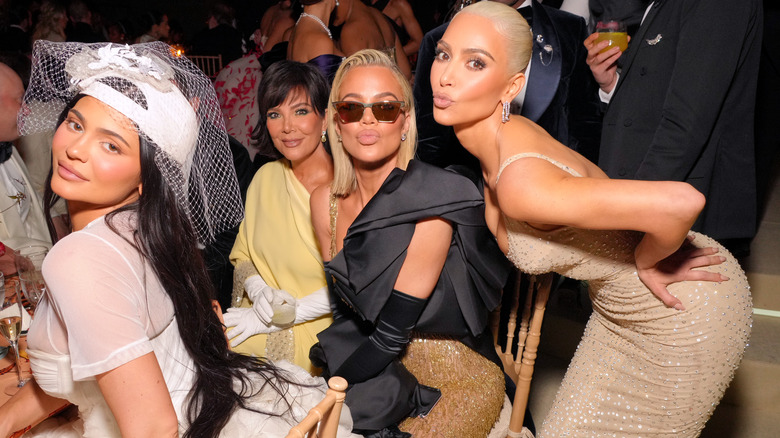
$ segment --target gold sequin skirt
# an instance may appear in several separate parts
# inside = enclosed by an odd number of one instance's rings
[[[411,433],[415,438],[439,437],[454,438],[483,438],[487,436],[499,416],[504,402],[505,386],[503,373],[498,366],[481,355],[458,341],[452,339],[431,337],[421,338],[415,337],[411,341],[401,359],[403,364],[421,383],[441,390],[442,397],[426,417],[407,418],[399,426],[401,430]]]
[[[537,437],[542,438],[569,437],[640,437],[689,438],[698,436],[724,393],[741,361],[751,330],[752,304],[747,280],[738,263],[726,250],[721,248],[719,254],[726,257],[725,263],[708,269],[724,273],[731,280],[720,282],[691,281],[672,284],[668,290],[684,303],[685,312],[667,308],[643,286],[634,272],[622,279],[616,278],[604,283],[590,282],[594,311],[553,404]],[[702,247],[718,245],[713,240],[699,235]]]

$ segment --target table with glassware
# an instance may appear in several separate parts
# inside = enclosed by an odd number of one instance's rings
[[[10,399],[16,391],[16,386],[19,380],[15,358],[15,352],[9,349],[4,352],[0,351],[0,355],[5,355],[0,361],[0,388],[3,388],[0,392],[0,406]],[[21,367],[21,376],[23,381],[28,381],[31,377],[29,362],[26,357],[26,333],[20,337],[18,341],[21,353],[19,363]],[[8,347],[8,343],[6,339],[0,337],[0,347]]]
[[[40,270],[49,247],[39,245],[21,246],[15,250],[14,259],[17,272],[12,275],[6,276],[0,271],[0,282],[4,287],[2,306],[0,310],[0,331],[3,335],[0,339],[0,407],[4,404],[32,377],[26,353],[26,332],[31,322],[36,305],[46,291],[46,287]]]

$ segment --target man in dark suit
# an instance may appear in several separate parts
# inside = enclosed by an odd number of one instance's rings
[[[81,0],[73,0],[68,4],[69,26],[66,31],[67,41],[91,43],[105,41],[105,37],[94,29],[92,23],[92,12],[86,2]]]
[[[0,52],[10,54],[18,54],[29,55],[31,52],[31,43],[29,30],[31,26],[31,19],[28,2],[24,1],[18,1],[6,5],[5,18],[6,23],[0,23]]]
[[[211,56],[222,55],[222,66],[226,65],[242,56],[243,39],[240,32],[234,27],[235,17],[233,7],[226,2],[220,0],[210,7],[207,23],[208,28],[196,34],[193,40],[192,45],[191,54],[196,55],[209,55]]]
[[[587,54],[581,43],[588,34],[584,18],[552,8],[531,0],[498,0],[521,10],[534,32],[533,52],[527,82],[521,103],[516,101],[513,110],[538,124],[559,141],[595,161],[598,148],[601,123],[598,90],[585,62]],[[475,159],[461,147],[451,127],[439,126],[433,118],[433,102],[430,81],[430,69],[433,61],[436,44],[446,30],[448,22],[429,32],[424,36],[419,53],[414,86],[414,95],[416,104],[418,135],[418,158],[442,167],[453,164],[464,164],[478,173],[479,166]],[[524,10],[521,6],[527,6],[530,10]]]
[[[754,109],[762,30],[762,8],[759,0],[656,0],[650,7],[641,25],[624,54],[614,47],[603,54],[597,54],[602,45],[593,46],[593,35],[585,41],[589,51],[588,62],[603,93],[612,93],[604,118],[599,164],[611,178],[687,181],[706,196],[707,204],[693,228],[722,242],[739,256],[744,254],[756,230],[756,192],[754,146]]]

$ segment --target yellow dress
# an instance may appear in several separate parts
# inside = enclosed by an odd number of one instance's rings
[[[246,215],[229,258],[236,268],[234,279],[234,299],[241,298],[241,307],[250,307],[251,303],[244,293],[243,281],[250,276],[258,273],[270,287],[287,291],[297,299],[326,286],[325,275],[316,237],[312,227],[308,192],[295,176],[289,162],[285,158],[265,165],[256,173],[247,191]],[[320,370],[312,365],[308,357],[311,346],[317,342],[316,335],[331,324],[332,318],[328,315],[269,335],[261,334],[253,336],[233,349],[241,353],[267,357],[273,360],[288,360],[312,373],[318,374]]]

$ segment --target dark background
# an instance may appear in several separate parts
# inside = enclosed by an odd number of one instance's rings
[[[93,6],[93,11],[99,12],[108,19],[130,20],[144,11],[155,10],[167,14],[170,20],[179,22],[184,30],[186,38],[191,38],[196,33],[206,27],[209,7],[215,0],[88,0],[87,3]],[[236,11],[237,26],[246,35],[250,35],[257,27],[264,11],[279,0],[223,0],[223,2],[232,5]],[[407,0],[415,11],[415,15],[424,31],[436,26],[434,22],[438,16],[437,10],[446,10],[454,0]],[[11,2],[20,0],[10,0]]]
[[[197,32],[206,28],[206,21],[208,17],[208,10],[213,1],[208,0],[93,0],[87,3],[93,6],[93,11],[97,12],[109,19],[118,19],[122,21],[130,20],[145,11],[154,10],[167,14],[169,19],[180,23],[185,33],[185,37],[190,38]],[[237,23],[243,33],[251,33],[256,27],[263,13],[276,0],[234,0],[224,2],[230,4],[235,8]]]

